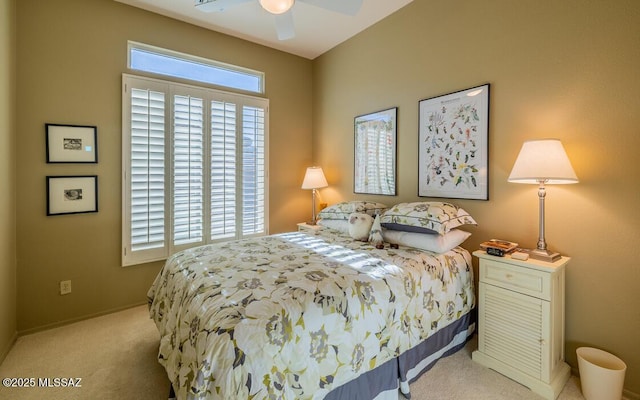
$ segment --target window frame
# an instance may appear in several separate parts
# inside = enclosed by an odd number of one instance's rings
[[[130,71],[134,71],[154,75],[172,81],[177,79],[189,81],[199,85],[208,85],[227,89],[237,91],[262,95],[265,95],[265,76],[264,72],[259,71],[222,62],[175,51],[133,41],[127,41],[127,67]],[[217,70],[238,73],[256,78],[259,82],[259,89],[256,91],[237,86],[227,85],[219,82],[217,83],[168,74],[132,68],[132,63],[131,56],[132,50],[139,50],[145,52],[189,62],[200,64]]]
[[[163,260],[178,251],[205,244],[265,235],[269,234],[269,99],[167,80],[129,74],[124,73],[122,77],[122,242],[122,267]],[[131,188],[130,182],[131,162],[131,95],[128,86],[134,87],[139,82],[144,88],[164,93],[164,245],[161,247],[136,251],[132,251]],[[202,96],[204,103],[203,135],[204,139],[204,186],[203,217],[202,240],[178,245],[174,240],[174,182],[173,175],[174,149],[173,104],[175,95],[191,95]],[[236,231],[234,235],[218,239],[211,239],[211,101],[222,101],[234,103],[236,108],[236,180]],[[255,107],[263,110],[264,116],[264,191],[263,214],[264,228],[261,232],[253,234],[244,234],[242,221],[243,207],[242,155],[243,147],[243,128],[242,113],[237,111],[247,107]]]

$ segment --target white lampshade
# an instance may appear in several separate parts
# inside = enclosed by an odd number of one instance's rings
[[[273,14],[281,14],[287,12],[293,5],[295,0],[259,0],[260,5],[267,11]]]
[[[544,139],[542,140],[533,140],[524,142],[508,179],[508,182],[537,184],[542,181],[546,184],[566,184],[577,183],[578,179],[561,142],[556,139]]]
[[[329,186],[324,175],[322,168],[314,166],[315,167],[308,167],[302,184],[302,189],[314,189],[323,188]]]

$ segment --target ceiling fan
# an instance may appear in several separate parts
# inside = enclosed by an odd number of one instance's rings
[[[293,18],[291,10],[296,0],[261,0],[257,0],[264,9],[274,15],[277,34],[279,40],[286,40],[295,37],[295,32]],[[362,5],[363,0],[297,0],[309,4],[325,9],[347,15],[352,16],[356,15]],[[195,0],[195,7],[200,10],[206,12],[221,12],[230,7],[256,0]]]

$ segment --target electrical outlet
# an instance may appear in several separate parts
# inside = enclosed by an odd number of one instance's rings
[[[59,287],[60,291],[60,294],[63,295],[71,293],[71,280],[67,280],[63,281],[60,281]]]

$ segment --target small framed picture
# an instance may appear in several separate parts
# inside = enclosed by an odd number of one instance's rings
[[[66,214],[89,213],[98,211],[97,175],[89,175],[87,176],[46,176],[47,198],[47,216]]]
[[[397,117],[398,107],[388,109],[355,117],[354,124],[355,149],[354,160],[354,193],[389,195],[396,196],[396,179]]]
[[[97,163],[97,126],[65,125],[45,123],[46,141],[46,163]]]

